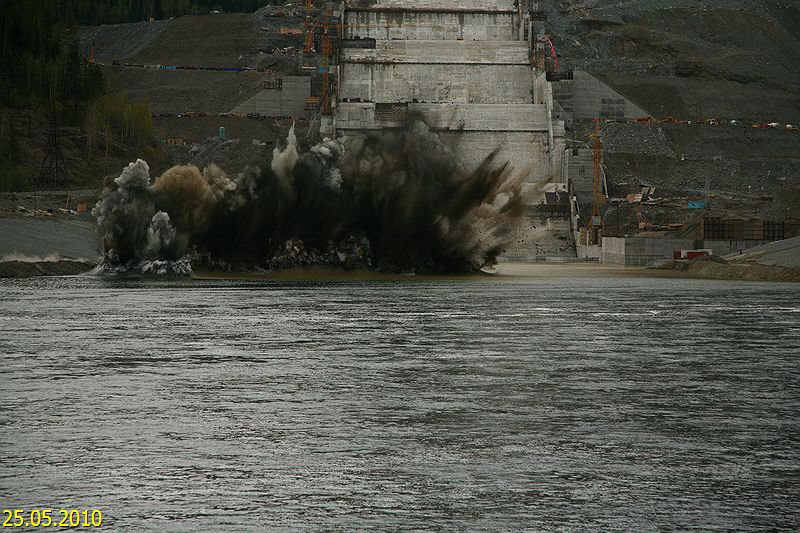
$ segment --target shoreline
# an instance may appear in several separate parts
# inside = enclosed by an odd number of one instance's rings
[[[689,263],[677,268],[673,266],[654,268],[621,266],[597,263],[527,262],[501,261],[493,268],[478,273],[432,275],[394,274],[365,270],[338,270],[322,267],[265,272],[235,272],[195,271],[188,279],[203,281],[397,281],[417,282],[436,281],[493,281],[500,282],[516,279],[615,279],[636,278],[739,281],[748,282],[767,282],[800,283],[800,268],[775,267],[751,263],[737,264],[721,264],[707,261]],[[85,275],[95,267],[94,263],[80,260],[57,259],[37,261],[0,261],[0,278],[22,278]]]

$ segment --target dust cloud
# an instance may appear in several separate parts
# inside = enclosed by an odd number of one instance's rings
[[[420,119],[414,119],[401,131],[352,135],[325,140],[300,154],[293,128],[283,149],[275,149],[270,163],[251,166],[232,178],[214,164],[202,170],[194,166],[175,166],[153,180],[146,161],[132,162],[103,194],[94,209],[103,255],[98,271],[186,274],[197,268],[227,271],[260,271],[324,265],[345,269],[368,268],[386,272],[443,273],[470,272],[492,263],[510,241],[510,231],[524,210],[521,200],[521,178],[491,155],[469,176],[457,172],[455,154]]]

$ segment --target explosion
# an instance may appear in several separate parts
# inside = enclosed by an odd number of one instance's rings
[[[510,232],[523,212],[520,189],[523,176],[513,177],[508,165],[496,165],[492,154],[472,173],[466,176],[456,171],[455,157],[422,120],[412,120],[403,131],[362,134],[324,140],[305,153],[299,153],[293,127],[284,150],[275,149],[270,165],[251,166],[232,179],[213,163],[201,172],[196,166],[175,166],[153,181],[146,161],[133,162],[115,179],[116,189],[107,188],[92,212],[97,219],[103,257],[100,267],[105,271],[186,274],[194,268],[246,271],[303,267],[319,264],[343,268],[370,268],[390,272],[442,273],[475,271],[492,262],[508,243]]]

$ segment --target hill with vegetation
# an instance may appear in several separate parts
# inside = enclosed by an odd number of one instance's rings
[[[19,0],[5,3],[0,11],[0,26],[3,36],[0,45],[0,191],[26,190],[35,187],[67,186],[72,187],[97,187],[104,175],[115,173],[132,158],[145,157],[157,168],[167,165],[167,157],[154,143],[151,110],[146,103],[129,98],[123,88],[116,91],[109,87],[101,69],[93,63],[74,28],[80,25],[132,22],[213,11],[251,11],[273,3],[262,0],[63,0]],[[58,184],[39,180],[43,161],[55,152],[51,134],[57,130],[58,145],[67,169],[67,182]]]

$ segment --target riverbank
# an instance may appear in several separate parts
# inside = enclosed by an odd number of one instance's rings
[[[531,262],[499,261],[495,267],[473,275],[449,276],[422,276],[387,274],[368,271],[344,271],[322,268],[256,273],[195,272],[194,279],[244,279],[301,280],[338,279],[347,280],[412,279],[422,281],[430,279],[501,279],[513,277],[554,278],[663,278],[712,279],[754,281],[800,282],[800,268],[796,264],[800,239],[789,239],[758,248],[749,254],[726,259],[714,258],[697,261],[671,261],[659,268],[630,267],[592,262]],[[0,216],[0,278],[73,275],[88,272],[93,268],[100,254],[93,219],[87,214],[80,216],[49,213],[38,217],[29,212],[1,211]]]
[[[713,258],[709,260],[683,261],[670,261],[656,269],[651,269],[655,272],[678,274],[678,277],[684,277],[710,279],[751,281],[790,282],[800,283],[800,268],[775,265],[767,265],[751,262],[729,262],[720,258]]]
[[[52,260],[0,261],[0,278],[26,278],[44,276],[68,276],[82,274],[91,270],[95,265],[94,263],[77,260],[56,259]]]
[[[80,274],[92,270],[100,254],[93,221],[88,215],[81,216],[41,211],[30,211],[26,207],[18,211],[0,211],[0,278],[21,278],[41,276],[60,276]]]
[[[480,281],[493,280],[499,282],[520,278],[551,279],[640,279],[644,278],[663,279],[708,279],[738,281],[775,282],[787,282],[800,283],[800,269],[756,264],[722,264],[715,262],[706,261],[681,264],[673,261],[660,268],[626,267],[594,263],[500,263],[494,268],[480,273],[459,275],[416,275],[390,274],[364,270],[352,271],[316,268],[254,273],[235,273],[198,271],[192,275],[192,279],[203,280],[257,281],[262,280],[285,281],[413,281],[419,282],[441,280],[466,281]],[[21,278],[43,276],[63,276],[84,274],[94,269],[95,261],[66,259],[57,257],[45,258],[28,257],[21,260],[0,261],[0,278]]]

